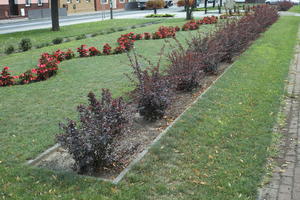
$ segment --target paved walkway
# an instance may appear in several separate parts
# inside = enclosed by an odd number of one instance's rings
[[[280,12],[279,12],[281,16],[300,16],[300,13],[290,12],[286,11],[282,11]]]
[[[300,200],[300,47],[298,44],[296,52],[295,58],[292,65],[290,69],[289,79],[287,89],[287,96],[285,102],[285,106],[283,110],[287,118],[286,125],[279,131],[283,133],[283,139],[279,147],[280,149],[279,157],[274,159],[277,161],[278,165],[274,170],[270,183],[263,188],[260,195],[258,199],[261,200]]]

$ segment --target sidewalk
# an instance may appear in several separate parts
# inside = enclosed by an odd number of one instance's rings
[[[290,69],[287,90],[287,96],[285,100],[285,107],[282,109],[286,117],[286,123],[284,127],[280,131],[283,135],[282,141],[279,146],[280,150],[279,157],[274,159],[278,165],[273,171],[273,176],[271,179],[270,183],[264,186],[258,199],[259,200],[300,200],[300,45],[297,45],[296,50],[296,54],[294,60]]]

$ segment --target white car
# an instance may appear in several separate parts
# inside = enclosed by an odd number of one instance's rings
[[[266,0],[265,3],[268,4],[273,4],[271,5],[278,4],[279,2],[288,1],[289,1],[295,5],[298,5],[300,2],[300,0]]]
[[[236,3],[246,3],[246,0],[235,0]]]

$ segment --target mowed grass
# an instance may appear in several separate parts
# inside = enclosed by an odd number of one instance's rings
[[[24,38],[29,38],[34,46],[44,43],[52,43],[53,39],[57,38],[74,37],[79,36],[83,34],[88,34],[104,32],[104,35],[107,31],[111,31],[112,27],[116,31],[121,28],[127,28],[134,25],[139,25],[144,23],[153,22],[160,22],[156,19],[114,19],[112,20],[106,20],[102,21],[94,22],[79,24],[65,26],[61,26],[59,32],[48,31],[51,29],[42,29],[27,31],[5,34],[0,34],[0,52],[4,52],[4,51],[9,45],[13,45],[17,49],[20,41]]]
[[[76,117],[76,106],[87,101],[86,96],[90,90],[100,94],[100,88],[109,88],[113,92],[114,96],[120,96],[131,90],[132,86],[124,74],[132,72],[126,54],[119,55],[104,56],[85,58],[75,58],[69,61],[65,61],[60,64],[60,70],[58,74],[47,81],[35,83],[27,85],[19,85],[11,87],[1,87],[0,93],[6,96],[0,103],[0,140],[5,145],[0,145],[1,153],[1,158],[7,161],[18,162],[22,162],[35,156],[46,148],[54,143],[54,135],[58,133],[58,123],[69,117],[73,118]],[[33,50],[30,52],[21,53],[5,56],[1,60],[1,67],[8,65],[13,74],[17,75],[36,66],[41,53],[54,51],[58,49],[65,50],[72,48],[76,53],[76,48],[83,44],[101,49],[106,42],[113,46],[117,45],[116,40],[123,33],[128,33],[129,31],[120,32],[68,43],[52,46],[46,48]],[[138,52],[155,62],[159,58],[158,54],[161,48],[164,44],[164,40],[143,40],[135,42],[135,47]],[[136,33],[153,32],[161,25],[157,24],[147,27],[135,29]],[[179,32],[177,38],[182,41],[197,31],[191,32]],[[164,23],[167,26],[182,25],[185,20],[177,18],[176,22]],[[200,31],[207,31],[214,26],[207,25],[201,27]],[[29,151],[19,151],[24,148]],[[17,154],[18,157],[12,156]]]
[[[293,55],[299,23],[297,17],[282,17],[275,24],[242,55],[226,73],[181,119],[150,152],[125,178],[119,185],[115,185],[90,178],[77,176],[71,173],[57,173],[46,170],[24,166],[23,162],[53,143],[53,138],[57,130],[56,123],[65,117],[75,115],[74,108],[78,103],[85,102],[85,96],[88,90],[96,91],[102,87],[107,86],[112,89],[115,95],[120,95],[129,90],[128,82],[121,73],[128,71],[126,56],[122,55],[73,60],[62,63],[62,70],[57,76],[47,81],[28,85],[1,89],[0,123],[0,161],[0,196],[7,199],[117,199],[122,200],[143,199],[205,199],[210,200],[255,199],[257,188],[265,171],[264,166],[268,153],[268,148],[272,140],[272,131],[280,104],[280,100],[284,92],[284,85],[291,59]],[[163,42],[159,41],[141,41],[136,43],[137,51],[155,60],[158,51]],[[178,37],[182,40],[190,33],[181,33]],[[22,65],[17,65],[18,68],[23,69]],[[26,54],[21,59],[30,55]]]
[[[300,13],[300,5],[296,5],[294,6],[287,11],[292,12]]]

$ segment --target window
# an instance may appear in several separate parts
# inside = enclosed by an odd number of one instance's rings
[[[42,6],[42,0],[38,0],[38,6]]]
[[[30,2],[31,4],[30,0],[25,0],[25,6],[28,6],[26,7],[30,6]]]
[[[108,0],[101,0],[101,4],[108,4]]]
[[[72,0],[67,0],[67,3],[72,3]]]
[[[119,0],[120,3],[125,3],[125,0]]]
[[[82,1],[80,0],[76,0],[77,3],[80,3]]]
[[[87,3],[90,3],[92,1],[90,0],[86,0]]]

